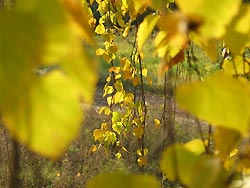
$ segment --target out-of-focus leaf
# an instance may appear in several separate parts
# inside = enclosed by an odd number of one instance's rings
[[[164,61],[162,62],[166,62],[165,63],[161,65],[161,71],[159,72],[164,72],[169,70],[170,68],[179,63],[183,61],[184,59],[184,50],[182,50],[178,52],[173,58],[169,58],[169,61],[168,62]]]
[[[12,134],[35,151],[49,157],[56,158],[66,147],[77,134],[83,115],[80,107],[79,100],[80,93],[78,89],[72,81],[61,73],[57,72],[53,72],[43,77],[33,78],[34,83],[22,93],[17,93],[18,97],[12,99],[13,104],[11,103],[3,109],[3,118],[7,126]]]
[[[175,12],[175,13],[168,14],[164,16],[160,17],[159,22],[158,20],[158,25],[161,31],[163,31],[167,33],[167,37],[166,39],[168,42],[170,46],[181,48],[185,46],[187,42],[188,21],[185,15],[179,12]]]
[[[140,156],[137,161],[140,167],[148,165],[147,164],[147,156]]]
[[[225,26],[229,24],[232,19],[238,12],[241,2],[241,0],[220,0],[222,1],[212,0],[207,1],[205,0],[177,0],[174,2],[176,2],[181,11],[182,11],[189,16],[191,20],[194,19],[201,19],[203,23],[200,29],[200,32],[206,37],[212,38],[215,37],[221,37],[225,32]]]
[[[237,130],[243,133],[247,131],[249,127],[250,107],[249,109],[250,104],[249,89],[249,84],[240,82],[232,77],[228,75],[222,74],[216,74],[207,78],[206,82],[196,82],[191,84],[183,85],[177,88],[177,100],[180,106],[198,117],[211,123],[214,125],[218,125]]]
[[[230,49],[231,52],[235,55],[242,54],[240,53],[244,52],[244,48],[250,45],[250,26],[249,22],[250,18],[250,6],[248,5],[243,4],[241,7],[241,8],[238,15],[232,20],[226,29],[227,32],[225,34],[222,39],[224,40],[226,44]]]
[[[233,150],[234,149],[237,147],[237,143],[238,144],[241,137],[240,133],[234,130],[227,129],[223,127],[217,127],[215,130],[214,136],[215,146],[216,150],[218,150],[219,154],[222,158],[224,158],[228,157]]]
[[[72,22],[71,22],[74,27],[75,25],[74,29],[80,31],[80,33],[86,41],[90,44],[94,44],[92,36],[92,33],[87,21],[88,19],[88,17],[86,13],[87,11],[86,7],[83,7],[81,1],[79,0],[63,0],[65,7],[68,11],[69,15],[71,16]]]
[[[144,133],[144,131],[142,127],[136,127],[135,129],[134,127],[133,133],[136,138],[141,138]]]
[[[38,64],[41,60],[40,53],[44,48],[43,37],[43,33],[42,28],[35,18],[30,17],[30,15],[25,13],[19,12],[14,12],[1,10],[0,19],[0,82],[0,86],[2,91],[0,93],[0,110],[4,109],[18,94],[26,90],[29,85],[32,81],[32,72],[36,64]],[[18,35],[16,33],[18,27]],[[28,18],[29,22],[26,22]]]
[[[165,174],[168,179],[172,181],[179,181],[183,184],[191,188],[200,188],[201,184],[205,188],[218,187],[222,187],[225,180],[225,174],[219,159],[209,156],[203,155],[205,156],[198,156],[191,152],[186,149],[185,146],[178,145],[174,145],[169,147],[164,151],[162,159],[160,165],[162,170]]]
[[[160,164],[161,170],[165,173],[166,177],[173,182],[178,180],[184,184],[187,185],[191,185],[192,179],[192,172],[198,159],[197,158],[194,154],[183,147],[184,146],[178,145],[168,147],[164,152]]]
[[[147,188],[159,188],[161,187],[156,179],[153,177],[145,175],[133,175],[117,173],[106,173],[108,174],[103,174],[98,176],[94,178],[88,182],[86,188],[132,188],[136,188],[140,187]]]
[[[250,67],[248,63],[243,61],[245,60],[243,58],[241,55],[237,55],[236,57],[235,55],[233,59],[225,59],[223,63],[223,69],[225,74],[234,75],[238,75],[236,74],[243,75],[247,73],[250,72]]]
[[[192,140],[186,143],[185,143],[184,147],[193,153],[197,155],[199,155],[205,152],[205,149],[203,141],[199,139],[194,139],[196,140]]]
[[[144,18],[143,22],[140,24],[137,34],[137,39],[138,47],[139,51],[142,51],[143,46],[149,36],[153,30],[156,25],[158,20],[159,20],[160,16],[159,16],[155,14],[156,15],[148,15],[148,16]]]
[[[82,42],[76,35],[70,24],[76,20],[70,19],[62,1],[56,0],[52,1],[48,0],[41,1],[23,0],[22,2],[18,1],[12,9],[5,11],[1,9],[0,20],[0,85],[3,91],[0,94],[0,109],[10,133],[34,150],[41,154],[54,158],[58,156],[74,137],[76,135],[82,116],[79,103],[82,96],[86,103],[91,101],[94,91],[96,78],[94,68],[94,62],[89,60],[87,55],[83,52],[84,50]],[[58,73],[35,77],[35,71],[38,65],[54,65],[59,64],[65,75]]]

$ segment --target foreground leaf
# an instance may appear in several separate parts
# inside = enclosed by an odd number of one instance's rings
[[[249,129],[250,105],[250,96],[248,91],[249,85],[246,83],[242,83],[232,77],[228,75],[220,74],[210,76],[205,82],[198,82],[187,85],[180,86],[177,90],[177,100],[180,106],[184,109],[190,112],[198,117],[211,123],[214,125],[222,126],[233,129],[237,130],[243,133]]]
[[[138,37],[137,40],[139,51],[142,51],[143,46],[151,33],[156,25],[158,20],[159,20],[160,16],[156,15],[148,15],[150,16],[145,17],[143,22],[140,25],[138,30],[137,37]]]
[[[133,175],[118,173],[108,173],[110,174],[106,174],[100,175],[94,178],[88,182],[86,187],[89,188],[141,188],[159,188],[161,187],[158,182],[154,177],[143,175]]]
[[[37,79],[35,83],[22,93],[19,93],[17,97],[13,99],[13,105],[12,103],[3,110],[3,115],[4,121],[10,132],[22,142],[26,144],[35,151],[49,157],[56,158],[66,147],[77,134],[82,118],[82,113],[79,102],[79,98],[80,94],[72,81],[62,74],[63,73],[55,72],[43,77]]]
[[[164,151],[162,159],[160,165],[162,170],[165,174],[168,179],[174,182],[177,181],[191,188],[200,188],[202,184],[202,188],[223,187],[224,180],[224,172],[222,168],[221,162],[219,159],[209,156],[203,155],[205,156],[198,156],[191,152],[186,149],[185,146],[179,145],[174,145],[169,147]]]
[[[208,1],[204,0],[188,0],[190,1],[182,0],[176,0],[176,2],[181,10],[188,15],[192,19],[197,20],[195,19],[199,19],[203,20],[203,23],[201,27],[200,32],[206,37],[220,37],[224,34],[225,30],[225,26],[229,24],[231,20],[238,12],[241,2],[241,0],[220,0],[222,1],[212,0]]]
[[[229,47],[231,52],[235,55],[239,54],[243,52],[244,52],[244,48],[250,45],[250,27],[249,23],[250,17],[250,6],[248,5],[244,5],[244,3],[241,7],[239,14],[236,16],[228,26],[226,29],[227,29],[227,31],[223,37],[223,39],[228,47]]]

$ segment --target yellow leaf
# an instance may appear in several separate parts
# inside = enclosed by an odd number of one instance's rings
[[[136,127],[135,129],[134,127],[133,134],[136,138],[141,138],[144,133],[144,131],[142,127]]]
[[[105,96],[113,93],[114,91],[114,90],[113,86],[105,86],[104,89],[103,97],[105,97]]]
[[[160,17],[157,15],[150,15],[146,17],[145,17],[143,22],[140,24],[137,34],[137,42],[139,51],[141,52],[144,44],[151,33],[156,25]]]
[[[135,77],[131,79],[134,86],[137,86],[140,82],[140,78],[139,77]]]
[[[97,141],[102,142],[104,139],[104,131],[100,129],[95,129],[93,133],[93,134],[95,141],[99,140]]]
[[[89,148],[89,153],[92,153],[97,151],[97,146],[96,145],[92,145],[90,149]]]
[[[179,145],[173,145],[167,148],[164,152],[160,164],[161,170],[165,173],[167,178],[171,181],[175,181],[177,180],[188,187],[200,187],[200,185],[207,188],[216,187],[220,187],[224,183],[225,179],[223,175],[225,173],[222,166],[221,161],[217,158],[210,156],[204,155],[198,156],[193,153],[189,151],[183,146],[178,144]]]
[[[233,58],[234,59],[229,60],[225,59],[223,63],[223,67],[224,73],[232,75],[241,74],[239,75],[244,75],[246,73],[250,72],[250,67],[247,62],[245,62],[243,61],[243,57],[239,55],[238,55]]]
[[[125,37],[127,37],[129,33],[131,26],[127,26],[124,31],[122,36]]]
[[[120,159],[122,156],[120,152],[119,152],[115,154],[115,157],[118,159]]]
[[[215,129],[214,136],[215,148],[218,152],[218,155],[223,159],[225,159],[230,156],[230,154],[238,145],[241,138],[241,136],[239,132],[234,130],[227,129],[223,127],[218,127]],[[225,140],[227,141],[226,143],[225,145]]]
[[[225,32],[225,26],[227,26],[235,15],[237,14],[241,3],[241,0],[220,0],[222,1],[212,0],[208,1],[202,0],[188,0],[190,1],[182,0],[177,0],[175,1],[182,12],[189,16],[191,20],[196,18],[194,18],[194,16],[202,20],[202,25],[200,29],[200,33],[201,32],[203,36],[210,38],[217,37],[221,37]]]
[[[156,128],[160,128],[161,124],[160,126],[160,120],[158,119],[154,119],[154,123],[156,127]]]
[[[116,92],[115,96],[114,97],[115,102],[116,104],[121,102],[124,101],[124,96],[123,92]]]
[[[123,70],[123,74],[124,80],[131,79],[132,78],[132,74],[129,70],[125,70],[124,72]]]
[[[188,26],[188,22],[186,16],[179,12],[175,12],[175,13],[168,14],[160,18],[158,22],[158,25],[161,30],[167,33],[167,37],[166,39],[170,46],[177,47],[182,47],[186,46],[187,40],[188,42],[187,36]]]
[[[113,99],[113,98],[114,97],[111,96],[107,97],[107,102],[109,106],[111,106]]]
[[[205,152],[205,149],[203,141],[199,139],[195,139],[190,141],[186,143],[185,143],[184,147],[188,150],[197,155],[199,155]]]
[[[233,55],[238,55],[243,53],[245,48],[246,47],[250,45],[250,27],[249,23],[250,17],[250,6],[248,5],[243,4],[241,7],[241,8],[238,15],[232,20],[226,29],[226,32],[224,36],[222,37],[226,44],[230,49]]]
[[[74,23],[76,27],[74,27],[75,30],[80,29],[80,33],[89,44],[94,44],[92,37],[92,33],[89,25],[88,22],[85,21],[88,20],[88,17],[86,13],[87,11],[86,7],[82,7],[81,2],[78,0],[63,0],[64,6],[68,11],[69,15],[71,16],[72,22],[73,23]]]
[[[117,67],[113,66],[108,69],[109,72],[113,72],[117,74],[120,72],[120,67]]]
[[[147,164],[147,157],[146,156],[143,156],[139,157],[137,161],[140,167],[148,165]]]
[[[117,173],[105,173],[96,177],[87,182],[86,188],[141,188],[139,187],[148,188],[157,188],[161,187],[158,181],[155,177],[153,177],[146,175],[127,174],[119,173],[115,172]]]
[[[41,154],[55,159],[68,145],[75,137],[78,133],[82,117],[82,112],[80,106],[79,99],[80,93],[74,82],[60,72],[53,72],[45,76],[42,76],[37,79],[33,78],[34,84],[25,91],[25,96],[21,93],[17,94],[21,97],[16,97],[9,105],[5,107],[2,113],[4,121],[12,134],[22,142],[26,144],[35,151]]]
[[[101,34],[100,35],[105,33],[106,31],[105,26],[103,24],[99,24],[96,28],[95,31],[97,34]]]
[[[242,133],[246,133],[249,128],[250,104],[249,90],[245,88],[249,88],[248,83],[241,83],[231,76],[223,74],[216,74],[207,78],[206,82],[198,82],[186,85],[181,86],[177,88],[177,100],[180,106],[198,117],[211,123],[214,125],[222,126],[228,128],[234,129],[239,131]]]
[[[148,73],[146,68],[142,69],[142,75],[143,77],[147,77],[147,73]]]
[[[105,50],[101,48],[100,48],[96,50],[96,55],[100,56],[104,54],[105,52]]]

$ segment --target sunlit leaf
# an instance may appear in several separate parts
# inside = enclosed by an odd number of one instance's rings
[[[55,72],[45,76],[33,79],[37,81],[32,85],[23,93],[18,93],[19,97],[13,98],[13,104],[11,104],[3,110],[3,118],[7,126],[12,134],[35,151],[46,156],[55,158],[59,155],[76,135],[79,129],[82,118],[82,114],[79,102],[80,93],[74,82],[59,72]]]
[[[186,14],[192,19],[201,19],[203,23],[200,29],[200,32],[206,37],[221,37],[225,32],[225,26],[227,26],[230,22],[233,17],[237,14],[241,3],[241,0],[220,0],[222,1],[212,0],[207,1],[205,0],[188,0],[190,1],[182,0],[178,0],[174,1],[176,2],[181,11],[182,11]]]
[[[185,109],[202,119],[207,121],[215,125],[223,126],[229,128],[237,130],[243,133],[247,131],[249,127],[250,106],[250,102],[249,91],[245,88],[250,87],[245,82],[245,84],[238,81],[232,77],[228,75],[222,74],[216,74],[207,78],[206,82],[197,82],[190,84],[184,85],[177,88],[177,100],[180,106]]]
[[[153,30],[156,25],[158,20],[159,20],[160,17],[159,16],[155,14],[156,15],[150,15],[144,18],[144,21],[140,24],[137,35],[137,42],[139,50],[140,51],[142,51],[143,46],[149,36]]]
[[[105,140],[103,141],[105,141],[107,145],[111,145],[115,143],[117,139],[117,138],[115,133],[110,131],[106,131],[105,134]]]
[[[186,143],[185,143],[184,147],[188,150],[197,155],[199,155],[205,152],[205,147],[203,141],[199,139],[195,139],[190,141]]]
[[[147,157],[146,156],[143,156],[139,157],[137,161],[140,167],[148,165],[147,164]]]
[[[243,4],[240,9],[239,13],[232,21],[228,26],[226,29],[227,29],[227,31],[223,37],[223,39],[228,47],[229,47],[231,52],[235,55],[237,55],[243,52],[245,47],[246,47],[250,45],[250,27],[249,23],[250,17],[250,7],[249,5],[245,5]]]
[[[88,17],[86,13],[87,11],[86,7],[82,7],[81,1],[79,0],[63,0],[64,5],[68,11],[69,15],[71,16],[72,20],[71,24],[74,26],[74,30],[76,30],[80,32],[79,34],[82,35],[85,40],[90,44],[94,44],[92,37],[92,33],[90,27],[86,21],[87,19],[88,21]]]
[[[123,37],[127,37],[131,28],[131,26],[127,26],[124,31],[122,35]]]
[[[93,135],[96,142],[97,140],[101,142],[104,140],[104,131],[100,129],[95,129],[93,133]]]
[[[98,34],[104,34],[106,30],[104,25],[102,24],[100,24],[96,27],[95,32]]]
[[[143,77],[147,77],[148,71],[145,67],[143,70],[142,68],[142,75]]]
[[[32,73],[36,65],[40,63],[41,59],[42,59],[40,53],[44,50],[43,35],[42,27],[36,19],[29,16],[29,14],[20,12],[12,11],[5,11],[1,10],[0,19],[0,82],[0,86],[2,90],[0,93],[0,108],[6,105],[10,105],[12,100],[17,97],[18,93],[23,93],[31,83],[33,77]],[[18,34],[15,33],[18,27]],[[26,22],[28,18],[29,22]]]
[[[86,187],[89,188],[135,188],[141,187],[146,188],[159,188],[161,187],[156,179],[153,177],[145,175],[133,175],[117,173],[107,173],[98,176],[94,178],[88,182]]]
[[[154,123],[156,127],[156,128],[160,128],[161,124],[160,120],[158,119],[154,119]]]

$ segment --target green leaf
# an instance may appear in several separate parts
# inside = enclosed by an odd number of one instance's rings
[[[243,133],[249,129],[250,106],[250,102],[249,87],[248,83],[241,82],[234,78],[228,75],[222,74],[216,74],[207,78],[206,82],[196,82],[191,84],[183,85],[177,88],[177,100],[179,105],[184,109],[190,112],[196,116],[213,124],[214,125],[222,126],[233,129],[237,130]]]
[[[22,142],[26,144],[35,151],[41,154],[55,159],[66,147],[76,135],[77,135],[82,118],[82,112],[80,107],[79,98],[80,94],[78,89],[72,81],[61,73],[59,72],[54,72],[42,77],[32,79],[35,81],[27,90],[22,93],[18,93],[17,97],[13,99],[9,106],[5,106],[3,110],[3,118],[6,125],[12,134]]]
[[[188,0],[190,1],[184,0],[177,0],[175,1],[180,9],[192,19],[196,20],[200,18],[203,22],[200,32],[206,37],[221,37],[225,32],[225,26],[229,24],[232,19],[238,12],[241,2],[241,0],[219,0],[221,1],[215,0]]]
[[[151,33],[156,25],[160,17],[159,15],[150,15],[146,17],[145,17],[142,23],[140,24],[137,35],[137,42],[139,51],[141,52],[144,44]]]
[[[158,182],[155,178],[147,175],[133,175],[118,173],[107,173],[109,174],[105,174],[99,175],[88,182],[86,188],[137,188],[141,187],[146,188],[159,188],[161,187]]]

